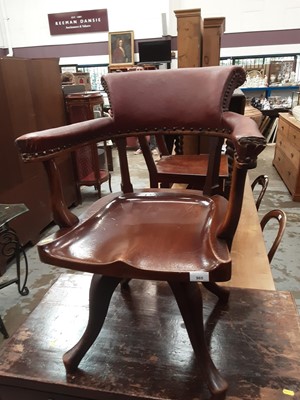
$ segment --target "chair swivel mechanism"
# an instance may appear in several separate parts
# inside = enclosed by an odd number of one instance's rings
[[[228,301],[228,291],[216,283],[231,280],[231,246],[239,220],[243,199],[244,187],[248,169],[256,167],[257,157],[267,144],[253,120],[228,110],[233,91],[245,81],[245,72],[241,67],[232,66],[132,72],[121,74],[108,74],[102,78],[102,83],[108,94],[112,112],[112,116],[20,136],[16,141],[24,162],[43,162],[49,178],[52,200],[53,216],[60,229],[51,237],[39,243],[39,255],[42,262],[64,268],[93,273],[90,290],[89,319],[86,329],[78,343],[62,357],[67,372],[74,372],[99,334],[104,323],[112,295],[121,282],[127,279],[165,281],[173,292],[186,327],[201,375],[197,377],[206,383],[211,393],[218,396],[224,396],[228,386],[226,381],[213,363],[205,341],[203,322],[202,299],[200,284],[217,295],[220,301]],[[126,137],[136,136],[139,140],[152,133],[163,134],[170,132],[184,135],[187,130],[195,135],[208,135],[213,145],[209,157],[207,175],[202,190],[158,188],[134,189],[131,180],[126,148]],[[74,151],[83,145],[113,138],[118,150],[121,174],[121,191],[99,198],[84,215],[78,218],[65,206],[56,159],[62,154]],[[233,144],[235,157],[229,199],[217,194],[222,145],[228,138]],[[191,105],[185,113],[181,112],[182,103]]]

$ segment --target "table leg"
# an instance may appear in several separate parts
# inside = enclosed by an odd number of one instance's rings
[[[1,231],[0,242],[0,248],[2,255],[8,258],[15,257],[16,261],[17,277],[1,284],[0,285],[0,289],[8,286],[14,283],[17,283],[19,293],[23,296],[28,295],[29,291],[26,286],[28,274],[28,262],[25,251],[20,243],[15,231],[7,226],[6,225],[6,229]],[[24,256],[25,272],[23,284],[21,284],[21,254]]]
[[[26,254],[21,244],[20,243],[16,233],[13,229],[9,228],[8,225],[4,225],[4,228],[2,227],[0,238],[0,249],[1,253],[4,257],[9,258],[15,257],[16,263],[16,271],[17,275],[16,278],[7,281],[0,284],[0,290],[16,282],[18,287],[18,292],[23,296],[28,295],[29,291],[26,285],[27,281],[28,273],[28,262]],[[10,337],[0,316],[0,332],[3,334],[4,338]],[[23,281],[23,284],[21,284],[21,253],[24,257],[25,269],[25,273]]]
[[[0,332],[3,334],[4,338],[8,338],[9,336],[4,324],[0,315]]]

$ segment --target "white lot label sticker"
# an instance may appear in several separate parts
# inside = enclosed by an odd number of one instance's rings
[[[197,281],[204,282],[208,282],[209,280],[209,272],[203,271],[194,271],[189,273],[190,277],[190,281],[194,282]]]

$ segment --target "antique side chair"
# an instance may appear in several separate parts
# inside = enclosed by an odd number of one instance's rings
[[[259,185],[260,187],[260,189],[258,195],[256,199],[256,209],[259,210],[260,205],[263,198],[267,189],[269,182],[269,177],[266,175],[258,175],[254,180],[251,185],[252,191],[256,191],[255,190]]]
[[[149,146],[146,146],[145,138],[141,138],[141,148],[143,152],[149,173],[150,186],[154,188],[169,188],[175,183],[186,184],[187,188],[202,190],[206,180],[210,148],[207,136],[203,148],[201,141],[195,149],[193,154],[184,154],[182,135],[178,135],[178,141],[175,140],[172,132],[168,135],[156,135],[156,140],[160,155],[160,159],[154,159],[150,155]],[[230,184],[232,169],[232,157],[229,155],[231,143],[227,142],[224,146],[225,151],[221,155],[218,185],[219,185],[219,194],[228,195],[228,187]],[[229,111],[233,111],[244,115],[245,103],[245,96],[238,88],[233,94],[229,106]],[[168,137],[172,137],[174,143],[179,143],[175,148],[175,155],[167,142]],[[184,138],[188,137],[187,132]]]
[[[268,254],[268,259],[270,264],[280,244],[285,231],[287,218],[285,213],[283,210],[279,209],[275,209],[266,213],[261,220],[260,224],[263,232],[265,227],[272,219],[272,221],[276,220],[278,224],[277,232],[275,236],[272,244],[269,249]]]
[[[228,291],[216,283],[231,280],[231,246],[240,215],[246,176],[249,168],[255,168],[258,154],[264,149],[266,142],[252,119],[227,111],[233,91],[245,81],[245,73],[242,68],[233,66],[133,72],[118,74],[111,73],[102,78],[103,85],[108,94],[112,112],[112,116],[25,135],[15,140],[25,162],[43,162],[48,175],[52,196],[53,217],[60,228],[54,235],[39,243],[39,255],[42,262],[65,268],[94,274],[91,282],[90,293],[89,320],[85,332],[77,344],[64,355],[63,359],[67,372],[74,372],[100,332],[105,320],[111,298],[117,286],[124,280],[133,279],[164,281],[169,285],[176,299],[190,339],[203,380],[214,395],[223,396],[227,389],[227,383],[212,361],[205,340],[203,325],[202,298],[199,282],[225,302],[228,298]],[[195,135],[208,135],[212,143],[206,179],[202,190],[149,188],[134,190],[131,181],[126,149],[126,137],[135,136],[140,139],[152,133],[161,134],[191,132]],[[56,159],[61,154],[74,151],[81,146],[113,138],[118,148],[121,176],[121,192],[110,194],[98,200],[79,218],[68,209],[64,202]],[[223,143],[227,138],[233,143],[235,157],[229,199],[217,194],[218,174]],[[182,102],[191,106],[182,114]]]

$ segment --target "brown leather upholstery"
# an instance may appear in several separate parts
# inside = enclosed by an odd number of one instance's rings
[[[244,69],[237,67],[209,67],[187,69],[135,72],[108,75],[103,78],[103,85],[107,90],[114,117],[84,122],[46,131],[24,135],[16,141],[25,162],[43,161],[48,174],[52,195],[52,203],[55,220],[61,227],[57,234],[38,244],[41,261],[62,267],[94,273],[90,291],[90,315],[87,328],[77,345],[64,355],[64,361],[67,371],[74,371],[96,338],[103,325],[111,297],[115,289],[122,281],[130,279],[147,279],[167,281],[173,292],[181,312],[203,377],[212,393],[223,394],[228,386],[212,362],[204,338],[201,291],[198,285],[199,281],[223,301],[227,301],[228,293],[214,282],[231,279],[231,245],[239,219],[243,198],[244,184],[248,169],[255,167],[258,154],[264,149],[266,142],[254,121],[241,115],[227,111],[232,93],[245,79]],[[214,144],[203,192],[195,190],[149,189],[133,190],[126,154],[126,136],[136,136],[140,139],[152,132],[163,134],[179,133],[184,135],[187,131],[197,135],[204,133],[210,135]],[[62,153],[72,151],[82,145],[113,138],[118,148],[122,180],[121,185],[122,192],[111,194],[96,201],[88,211],[79,219],[66,208],[63,199],[55,158]],[[220,160],[221,145],[226,138],[230,139],[234,147],[235,160],[229,200],[214,194],[214,185],[218,175],[218,164]],[[191,104],[187,112],[182,113],[182,101]]]

